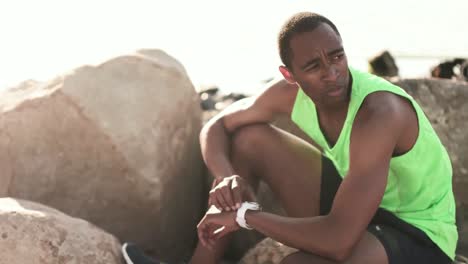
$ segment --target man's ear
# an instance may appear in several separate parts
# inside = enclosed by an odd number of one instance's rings
[[[296,81],[293,76],[291,72],[289,71],[287,67],[283,66],[279,66],[279,70],[287,82],[292,84],[296,83]]]

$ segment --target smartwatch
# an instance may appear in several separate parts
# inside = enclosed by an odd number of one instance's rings
[[[253,228],[249,226],[246,222],[245,218],[245,214],[247,210],[252,210],[261,211],[261,208],[259,204],[255,202],[243,202],[238,210],[237,209],[236,221],[240,227],[247,229],[252,230]]]

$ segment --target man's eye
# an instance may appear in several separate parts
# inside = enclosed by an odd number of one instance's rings
[[[334,56],[333,59],[336,60],[341,60],[339,59],[343,58],[344,54],[338,54]]]
[[[312,64],[308,66],[305,70],[307,71],[311,71],[315,70],[319,68],[319,65],[317,64]]]

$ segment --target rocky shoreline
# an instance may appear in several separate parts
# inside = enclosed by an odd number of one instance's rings
[[[169,261],[181,261],[189,257],[196,243],[196,224],[205,212],[210,178],[202,160],[198,143],[198,133],[205,122],[230,104],[246,96],[241,94],[222,94],[216,89],[196,92],[182,64],[161,50],[142,50],[114,58],[95,66],[83,66],[43,84],[29,80],[0,94],[0,166],[3,172],[0,176],[0,220],[4,223],[0,227],[0,263],[18,264],[29,263],[122,263],[119,246],[125,241],[133,241],[145,248],[149,253]],[[456,196],[458,213],[457,218],[460,235],[458,254],[468,256],[468,193],[468,152],[466,132],[468,128],[468,82],[434,79],[394,79],[396,83],[409,92],[422,106],[451,156],[454,169],[454,191]],[[236,260],[243,258],[242,263],[275,263],[285,251],[275,241],[265,240],[252,249],[263,237],[254,232],[239,232],[230,248],[229,256]],[[259,197],[267,210],[280,213],[282,209],[264,183],[260,189]],[[285,119],[279,119],[274,124],[306,139],[299,129]],[[457,263],[468,263],[461,255]]]

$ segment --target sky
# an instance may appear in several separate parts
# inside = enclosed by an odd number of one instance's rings
[[[142,48],[161,49],[182,63],[196,87],[215,85],[227,90],[234,90],[255,86],[264,80],[278,75],[279,58],[277,50],[276,40],[279,29],[286,19],[297,12],[304,11],[316,12],[326,16],[336,24],[341,33],[350,64],[359,69],[367,70],[367,59],[386,49],[396,56],[402,77],[412,77],[428,75],[428,67],[442,60],[457,57],[468,57],[468,27],[466,23],[467,0],[400,0],[386,1],[370,0],[340,1],[323,0],[317,1],[259,1],[249,0],[227,1],[202,0],[196,1],[160,0],[78,0],[17,0],[0,2],[0,90],[28,79],[46,81],[83,65],[96,65],[116,56],[126,54]]]

